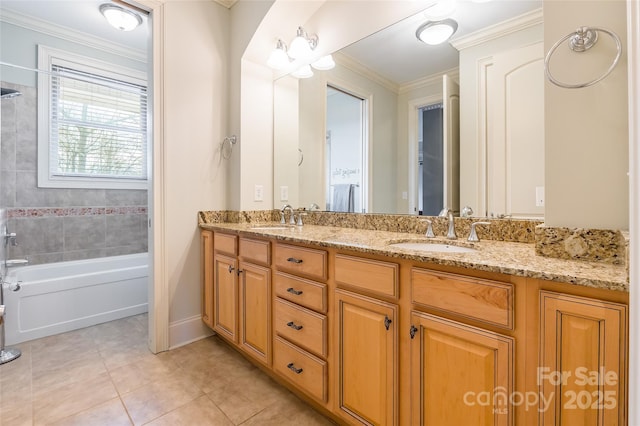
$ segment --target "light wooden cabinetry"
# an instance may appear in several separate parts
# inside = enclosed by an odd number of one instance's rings
[[[325,281],[328,276],[328,255],[326,251],[278,243],[274,247],[275,285],[274,312],[274,328],[276,335],[274,342],[274,370],[295,386],[322,404],[326,404],[329,399],[329,379],[327,314],[327,293]]]
[[[626,376],[627,306],[617,303],[611,303],[589,298],[542,291],[540,295],[540,368],[538,372],[538,379],[546,404],[540,406],[542,425],[626,425]]]
[[[265,365],[270,365],[272,354],[271,309],[272,304],[271,297],[270,245],[268,241],[239,238],[234,235],[216,232],[214,236],[213,275],[213,329],[223,337],[236,344],[246,353]]]
[[[213,232],[208,230],[201,230],[200,236],[201,246],[201,291],[202,303],[201,307],[202,317],[202,321],[211,328],[213,328],[214,322],[214,316],[213,312],[214,302],[214,282],[213,259]]]
[[[236,271],[237,267],[237,259],[217,252],[214,256],[214,322],[213,329],[222,336],[235,343],[238,343],[238,276]]]
[[[342,416],[353,422],[376,425],[394,425],[398,423],[397,408],[398,386],[398,367],[397,352],[398,348],[397,305],[341,290],[335,291],[336,338],[336,346],[338,362],[336,386],[337,408]]]
[[[361,425],[561,425],[626,425],[627,419],[628,294],[490,272],[472,270],[336,249],[293,244],[224,232],[201,231],[203,303],[202,320],[276,378],[340,424]]]
[[[411,424],[436,426],[445,425],[513,425],[513,411],[508,397],[513,394],[514,368],[514,339],[509,337],[458,322],[423,313],[413,312],[411,316]]]

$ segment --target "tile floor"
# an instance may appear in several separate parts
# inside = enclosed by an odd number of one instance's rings
[[[124,425],[287,425],[328,425],[332,423],[263,373],[217,337],[211,337],[174,350],[154,355],[147,350],[147,315],[139,315],[120,320],[16,345],[23,353],[19,359],[0,366],[0,425],[79,425],[83,426]]]

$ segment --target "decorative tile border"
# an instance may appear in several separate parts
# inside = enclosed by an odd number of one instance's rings
[[[608,230],[575,228],[551,227],[540,225],[535,228],[536,238],[535,250],[537,255],[563,259],[604,262],[616,265],[625,265],[627,259],[628,233],[626,239],[624,233],[618,230]]]
[[[122,215],[147,214],[148,210],[146,206],[128,206],[124,207],[82,207],[60,208],[11,208],[7,209],[7,216],[9,219],[14,218],[27,218],[50,217],[88,216],[105,215]]]

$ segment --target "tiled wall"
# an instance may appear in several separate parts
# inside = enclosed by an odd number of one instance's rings
[[[9,258],[29,258],[31,264],[55,262],[135,253],[147,251],[147,190],[61,189],[38,188],[36,172],[37,132],[37,104],[35,88],[6,83],[2,83],[3,87],[15,88],[23,93],[20,97],[1,100],[0,207],[6,208],[9,230],[17,234],[18,246],[9,248]]]

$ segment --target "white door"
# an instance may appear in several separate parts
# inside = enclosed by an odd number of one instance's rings
[[[489,216],[501,216],[539,218],[544,216],[544,55],[542,42],[532,45],[508,51],[494,56],[493,66],[489,68],[487,84],[487,121],[488,125],[487,156],[487,211]]]

